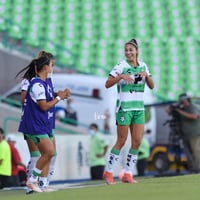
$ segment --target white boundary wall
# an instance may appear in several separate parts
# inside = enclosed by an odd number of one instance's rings
[[[51,181],[73,181],[90,179],[88,160],[89,146],[89,135],[73,135],[61,134],[57,134],[56,137],[57,151],[58,153],[56,162],[55,173]],[[22,158],[24,164],[27,164],[29,160],[29,155],[27,146],[25,142],[21,133],[15,133],[16,138],[17,142],[16,141],[16,146],[19,151]],[[121,152],[119,161],[116,164],[114,171],[114,176],[118,176],[121,169],[124,168],[126,161],[126,156],[128,151],[130,147],[130,143],[129,140]],[[111,148],[115,142],[115,136],[104,135],[104,137],[108,142],[110,147],[106,157],[107,158],[109,154]],[[134,169],[132,174],[137,174],[136,168]]]

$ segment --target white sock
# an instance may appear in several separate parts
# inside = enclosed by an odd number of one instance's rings
[[[48,182],[47,177],[39,177],[39,184],[41,188],[47,187],[48,186]]]
[[[125,169],[125,173],[129,173],[132,174],[133,166],[136,165],[137,161],[137,155],[135,155],[128,153],[127,158],[126,166]]]
[[[56,156],[53,156],[51,159],[49,169],[47,178],[48,180],[47,184],[48,186],[51,179],[52,175],[53,176],[55,169]]]
[[[31,177],[32,172],[35,166],[37,161],[39,158],[40,157],[31,157],[29,162],[27,166],[27,176],[30,177]]]
[[[32,172],[30,179],[29,177],[29,182],[37,182],[38,181],[38,177],[39,177],[42,171],[42,170],[39,169],[35,167],[34,168]]]
[[[111,172],[113,172],[113,168],[115,164],[118,160],[119,159],[119,155],[118,155],[111,153],[110,152],[108,163],[107,161],[106,171],[113,173]]]

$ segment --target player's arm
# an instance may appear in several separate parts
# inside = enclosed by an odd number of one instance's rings
[[[123,79],[124,80],[126,84],[132,84],[134,83],[134,79],[132,78],[130,74],[121,74],[119,75],[115,77],[114,77],[111,75],[109,76],[105,84],[106,89],[107,88],[110,88],[111,87],[117,83],[121,80]]]
[[[41,110],[46,111],[52,107],[56,104],[61,100],[63,100],[69,97],[68,95],[69,94],[65,92],[67,91],[58,91],[57,96],[52,100],[48,102],[47,103],[46,99],[41,99],[37,100],[37,102]]]
[[[140,74],[142,78],[145,78],[147,86],[151,89],[155,88],[154,87],[154,82],[153,82],[151,74],[146,64],[145,65],[145,70],[142,70],[140,73]]]
[[[21,83],[21,93],[20,100],[23,105],[26,95],[26,93],[28,89],[29,84],[30,84],[28,80],[27,79],[23,79]]]
[[[26,90],[22,90],[21,93],[20,100],[23,105],[26,95]]]
[[[154,83],[151,77],[152,76],[147,75],[146,78],[146,82],[149,88],[152,89],[154,88]]]
[[[66,92],[67,99],[69,96],[70,98],[70,91],[67,87],[66,89],[62,91]],[[58,95],[58,92],[54,92],[54,97],[55,99]]]
[[[46,111],[52,107],[61,100],[65,100],[64,99],[69,97],[69,95],[70,95],[68,91],[64,90],[65,91],[58,91],[57,96],[50,101],[46,101],[46,94],[45,89],[43,85],[39,83],[35,83],[32,87],[32,91],[31,95],[34,100],[38,102],[37,103],[41,110]]]
[[[198,115],[193,113],[189,113],[178,108],[177,107],[176,111],[183,116],[189,119],[193,120],[197,120],[199,116]]]
[[[105,84],[105,87],[108,88],[112,87],[114,85],[119,82],[122,78],[121,76],[114,77],[110,75],[107,80]]]

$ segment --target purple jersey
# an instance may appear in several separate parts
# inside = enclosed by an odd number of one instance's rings
[[[35,78],[30,81],[30,84],[28,88],[22,110],[22,114],[20,123],[18,131],[21,132],[34,135],[47,134],[50,136],[52,135],[52,129],[53,125],[52,125],[54,113],[52,108],[46,111],[41,110],[38,104],[37,105],[37,100],[40,100],[45,99],[47,102],[52,100],[53,98],[53,91],[51,86],[49,86],[47,82],[42,80],[39,78]]]
[[[50,107],[52,114],[53,112],[53,117],[51,118],[52,122],[51,121],[52,129],[55,129],[55,118],[56,120],[55,113],[55,107],[54,105],[51,109]],[[54,95],[54,87],[52,81],[52,79],[51,78],[47,78],[46,81],[47,85],[48,84],[52,91],[53,97]]]

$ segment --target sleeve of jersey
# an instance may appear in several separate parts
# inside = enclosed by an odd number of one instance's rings
[[[148,76],[152,76],[147,65],[145,63],[145,68],[148,75]]]
[[[27,79],[23,79],[21,83],[21,90],[27,91],[29,84],[30,84],[28,80]]]
[[[115,77],[119,76],[122,72],[122,67],[120,63],[114,66],[114,67],[109,74],[111,76]]]
[[[34,96],[36,100],[42,100],[46,99],[45,90],[44,86],[40,83],[35,83],[32,88],[32,91]]]

